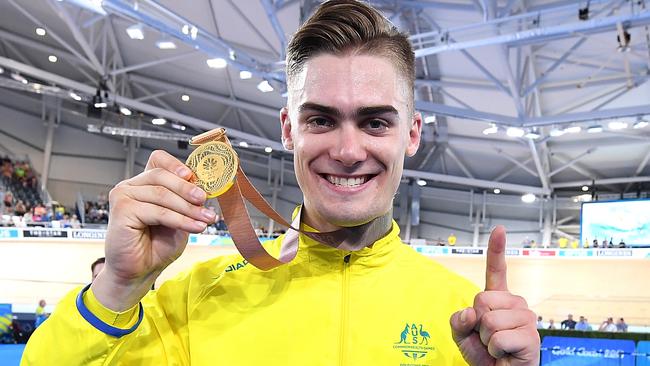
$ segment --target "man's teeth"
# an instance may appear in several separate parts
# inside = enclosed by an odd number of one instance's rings
[[[354,178],[350,178],[338,177],[330,175],[327,175],[327,180],[331,183],[338,186],[349,187],[355,187],[365,183],[367,181],[367,177],[366,176]]]

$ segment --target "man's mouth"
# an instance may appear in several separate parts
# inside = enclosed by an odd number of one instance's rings
[[[346,176],[339,176],[327,174],[321,174],[321,176],[332,184],[336,186],[349,188],[353,188],[358,187],[364,184],[368,181],[377,175],[372,175]]]

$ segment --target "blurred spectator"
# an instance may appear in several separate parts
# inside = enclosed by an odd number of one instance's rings
[[[447,241],[448,245],[450,246],[454,246],[456,244],[457,238],[454,234],[455,233],[452,233],[448,236]]]
[[[19,199],[15,206],[14,210],[14,214],[18,216],[23,216],[27,211],[27,209],[23,201]]]
[[[563,320],[561,323],[561,329],[570,330],[571,330],[575,329],[576,323],[573,319],[572,314],[568,314],[568,315],[567,319]]]
[[[557,329],[554,323],[554,321],[555,320],[551,319],[549,321],[549,327],[548,325],[547,329]]]
[[[623,239],[621,239],[621,241],[619,243],[618,247],[621,248],[625,248],[626,246],[626,245]]]
[[[543,324],[543,320],[542,316],[538,316],[537,319],[537,329],[542,329],[544,328]]]
[[[599,330],[599,331],[608,332],[615,332],[617,331],[617,327],[615,323],[614,325],[613,318],[610,317],[600,325]]]
[[[599,240],[595,239],[594,238],[592,246],[595,248],[598,248],[598,241]]]
[[[93,281],[105,266],[105,257],[100,257],[91,264],[92,280]]]
[[[608,248],[613,248],[614,244],[613,246],[613,238],[610,238],[608,245]]]
[[[621,318],[617,321],[616,325],[617,331],[620,332],[627,332],[628,330],[628,326],[625,322],[623,318]]]
[[[579,321],[576,325],[575,328],[575,330],[582,331],[591,331],[592,329],[591,325],[589,324],[587,320],[584,316],[580,316]]]
[[[227,231],[227,227],[224,220],[218,215],[217,214],[217,218],[215,226],[218,231]]]
[[[606,248],[608,244],[607,239],[603,239],[602,244],[602,248]]]
[[[47,318],[47,314],[45,312],[46,301],[43,299],[41,299],[35,312],[35,321],[34,328],[36,328]]]
[[[4,208],[4,212],[9,214],[13,213],[13,194],[10,192],[6,192],[4,195],[3,202]]]

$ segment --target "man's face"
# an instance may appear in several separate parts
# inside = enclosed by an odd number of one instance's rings
[[[104,267],[105,265],[105,263],[99,263],[94,266],[92,273],[92,279],[94,282],[94,280]]]
[[[419,145],[421,129],[421,116],[412,114],[408,106],[412,95],[408,90],[408,84],[399,74],[391,61],[383,57],[364,55],[335,56],[324,53],[307,61],[301,73],[292,79],[289,86],[288,107],[283,109],[281,115],[283,144],[286,148],[294,151],[294,166],[298,182],[304,195],[306,220],[320,230],[330,230],[337,226],[352,226],[365,223],[388,212],[392,206],[392,200],[401,179],[404,157],[414,155]]]

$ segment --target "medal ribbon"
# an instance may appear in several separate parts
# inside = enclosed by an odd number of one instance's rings
[[[268,270],[289,262],[294,259],[297,253],[300,233],[328,246],[347,251],[358,251],[370,245],[387,234],[390,229],[392,218],[391,211],[364,224],[352,227],[344,227],[338,230],[330,232],[310,232],[301,230],[302,204],[292,223],[288,222],[276,211],[272,207],[256,189],[245,174],[238,162],[237,170],[231,185],[225,192],[219,194],[217,198],[226,224],[237,249],[245,259],[259,269]],[[245,204],[244,198],[265,215],[279,224],[289,227],[282,241],[279,258],[276,258],[267,252],[260,242],[251,223],[250,217]],[[193,146],[213,141],[219,141],[231,146],[222,127],[196,136],[190,142]]]

